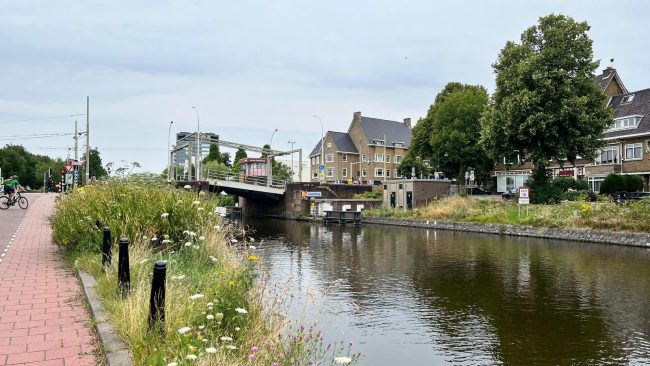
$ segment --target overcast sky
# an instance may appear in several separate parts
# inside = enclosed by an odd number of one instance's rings
[[[650,19],[650,1],[450,1],[280,1],[30,1],[24,0],[0,2],[0,144],[21,144],[36,153],[64,157],[73,143],[71,136],[12,139],[7,136],[73,132],[75,117],[85,125],[85,116],[58,118],[51,117],[85,113],[85,97],[90,96],[91,147],[99,147],[103,162],[138,161],[145,170],[158,172],[165,168],[168,124],[174,120],[172,132],[196,130],[197,121],[192,105],[199,109],[202,131],[215,132],[225,140],[260,146],[269,142],[274,129],[273,149],[289,149],[292,140],[308,154],[320,137],[321,127],[314,114],[321,116],[326,130],[346,131],[355,110],[366,116],[396,120],[421,118],[441,88],[450,81],[484,85],[492,92],[495,80],[491,65],[507,40],[517,40],[524,29],[535,24],[539,17],[556,11],[590,23],[596,59],[602,59],[600,70],[613,58],[628,90],[650,88],[648,53],[650,39],[643,29]]]

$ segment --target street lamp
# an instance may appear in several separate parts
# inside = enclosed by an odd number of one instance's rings
[[[324,166],[325,161],[324,156],[324,141],[323,124],[322,120],[319,116],[315,115],[312,116],[317,119],[318,119],[321,125],[321,136],[322,134],[321,143],[321,152],[320,159],[321,161],[319,165],[319,171],[321,163]],[[324,180],[324,170],[320,172],[321,180],[322,183]]]
[[[172,177],[171,170],[171,150],[170,139],[171,129],[173,122],[174,121],[170,121],[168,131],[168,140],[167,144],[168,158],[167,171],[168,181],[171,181],[171,175]]]
[[[200,180],[200,130],[200,125],[199,114],[198,109],[194,106],[191,108],[194,109],[196,113],[197,119],[197,123],[196,152],[195,172],[196,171],[195,177],[197,182]]]
[[[289,144],[291,144],[291,180],[293,181],[294,172],[293,167],[294,169],[293,152],[293,147],[296,142],[294,141],[288,141]]]
[[[272,141],[275,134],[278,130],[277,127],[273,132],[271,137],[269,146],[269,150],[267,153],[267,175],[268,179],[267,186],[271,186],[272,176],[272,167],[270,155],[271,155],[271,151]]]

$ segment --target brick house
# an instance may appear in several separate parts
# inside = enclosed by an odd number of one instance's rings
[[[328,182],[356,182],[375,183],[387,179],[399,177],[398,169],[410,145],[412,135],[410,118],[406,118],[403,122],[392,121],[362,116],[360,112],[355,112],[347,133],[328,131],[324,139],[323,154],[325,159],[321,159],[321,141],[318,142],[310,154],[310,178],[318,182],[321,178],[318,165],[324,164],[323,179]]]
[[[608,98],[606,104],[614,110],[614,120],[612,126],[603,133],[604,146],[594,153],[594,158],[578,159],[573,165],[556,163],[549,166],[554,176],[570,176],[576,179],[583,179],[588,181],[591,190],[598,192],[602,182],[607,175],[611,173],[642,175],[646,191],[650,183],[650,117],[644,118],[650,111],[650,88],[634,92],[629,92],[624,85],[616,69],[610,66],[605,69],[602,74],[596,77],[596,81]],[[496,181],[497,192],[513,191],[521,187],[532,172],[532,163],[507,162],[505,161],[496,163],[492,176]]]

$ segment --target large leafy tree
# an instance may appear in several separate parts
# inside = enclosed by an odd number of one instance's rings
[[[108,174],[104,167],[103,167],[101,158],[98,149],[94,148],[89,150],[89,154],[90,158],[89,163],[89,177],[94,177],[98,179],[107,176]],[[86,160],[86,156],[85,152],[82,161]],[[84,171],[85,169],[84,165],[81,170]],[[81,175],[86,173],[80,172]]]
[[[214,161],[218,163],[222,163],[223,162],[223,158],[218,145],[216,144],[211,144],[209,148],[209,151],[208,156],[202,161],[205,163],[212,161]]]
[[[546,168],[551,161],[566,161],[573,163],[578,156],[590,158],[601,144],[599,137],[612,121],[612,113],[605,105],[605,96],[594,81],[594,73],[599,63],[593,60],[592,41],[587,34],[590,28],[586,22],[577,22],[570,17],[552,14],[539,19],[539,23],[523,32],[520,43],[508,42],[501,51],[493,67],[496,74],[496,88],[491,104],[482,118],[482,144],[494,160],[505,157],[512,160],[519,154],[521,158],[534,164],[533,180],[542,183],[548,181]]]
[[[60,181],[60,175],[59,170],[65,165],[62,159],[53,159],[47,156],[32,154],[23,147],[18,145],[8,145],[0,149],[0,167],[2,171],[1,175],[5,178],[14,175],[18,175],[21,185],[35,189],[42,187],[45,176],[51,172],[52,178],[55,183]]]
[[[240,165],[239,161],[242,159],[247,157],[246,151],[240,148],[236,151],[232,169],[233,173],[239,173],[240,169]]]

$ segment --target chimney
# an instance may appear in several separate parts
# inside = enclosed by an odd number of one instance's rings
[[[410,129],[411,127],[411,118],[404,118],[404,124],[408,126]]]
[[[605,78],[609,77],[612,72],[615,71],[614,64],[614,58],[610,59],[610,64],[607,68],[603,70],[603,78]]]
[[[361,116],[362,116],[360,111],[356,112],[354,112],[353,115],[353,119],[356,120],[360,120]]]

